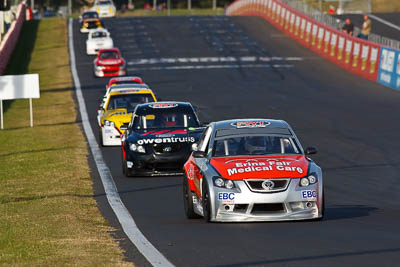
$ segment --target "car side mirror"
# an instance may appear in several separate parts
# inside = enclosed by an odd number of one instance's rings
[[[193,151],[192,155],[193,155],[194,158],[206,158],[207,155],[206,152],[202,151]]]
[[[197,143],[193,143],[191,147],[192,151],[197,151],[198,149],[198,144]]]
[[[316,154],[318,152],[317,148],[313,147],[307,147],[305,150],[305,154],[308,155]]]
[[[103,111],[104,113],[104,108],[101,106],[100,105],[97,109],[97,112],[99,116]]]

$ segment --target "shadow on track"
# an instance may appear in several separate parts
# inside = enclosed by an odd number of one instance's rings
[[[379,209],[375,207],[366,206],[362,205],[336,205],[332,207],[327,207],[325,212],[325,216],[324,220],[336,220],[352,218],[369,216],[370,213],[375,211]]]
[[[334,258],[343,257],[360,256],[364,255],[379,254],[399,252],[400,248],[392,248],[390,249],[385,249],[367,250],[355,252],[346,252],[329,254],[310,256],[287,258],[263,261],[245,262],[233,264],[223,265],[215,265],[220,267],[225,266],[250,266],[254,265],[256,266],[272,264],[282,264],[292,262],[315,260]]]

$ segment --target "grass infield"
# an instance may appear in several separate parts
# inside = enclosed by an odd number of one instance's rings
[[[88,148],[77,118],[76,106],[74,101],[68,54],[66,20],[56,18],[37,21],[31,21],[24,24],[20,39],[7,68],[6,74],[40,73],[41,98],[33,100],[34,128],[29,128],[29,100],[5,101],[4,128],[0,133],[0,265],[37,266],[51,266],[68,265],[91,266],[105,265],[128,266],[133,264],[123,261],[123,251],[119,248],[118,243],[112,236],[114,229],[110,227],[100,213],[93,195],[92,182],[88,165]]]

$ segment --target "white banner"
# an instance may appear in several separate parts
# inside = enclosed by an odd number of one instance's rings
[[[31,98],[40,98],[39,79],[39,74],[26,74],[24,75],[10,75],[0,76],[0,100],[24,99]]]

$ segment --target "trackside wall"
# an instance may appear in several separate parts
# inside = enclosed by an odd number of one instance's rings
[[[0,47],[0,75],[2,75],[6,68],[13,51],[16,45],[24,22],[26,17],[25,13],[26,5],[23,1],[18,7],[17,16],[16,20],[12,22],[10,28],[6,34],[1,42]]]
[[[379,68],[379,60],[381,52],[381,45],[354,37],[337,30],[329,26],[324,25],[312,18],[308,17],[284,3],[277,0],[237,0],[226,8],[226,15],[231,16],[235,15],[258,16],[263,18],[280,30],[304,46],[312,50],[316,53],[351,72],[373,81],[377,81]]]

